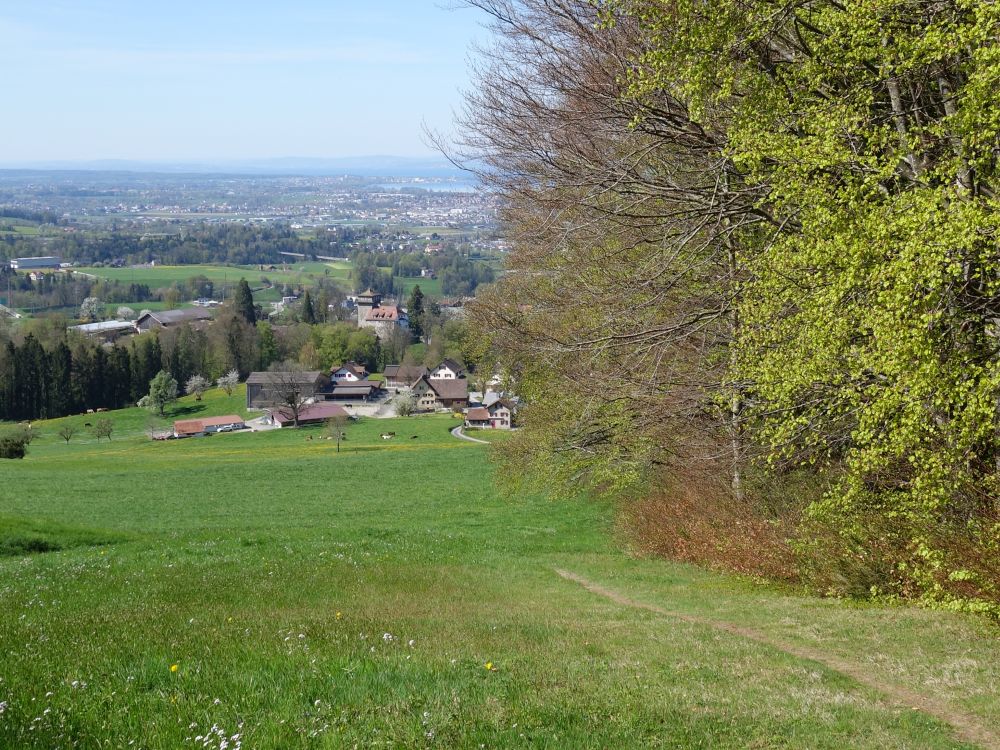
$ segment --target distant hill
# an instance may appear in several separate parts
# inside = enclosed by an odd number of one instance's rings
[[[292,175],[323,176],[349,174],[364,177],[426,177],[437,178],[460,177],[465,174],[441,157],[405,157],[385,155],[365,156],[328,158],[288,157],[257,159],[179,162],[108,159],[85,161],[57,160],[46,161],[0,162],[0,169],[27,170],[90,171],[108,171],[179,174],[184,173],[217,174]]]

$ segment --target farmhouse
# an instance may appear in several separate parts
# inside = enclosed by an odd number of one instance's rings
[[[427,368],[423,366],[411,365],[386,365],[384,369],[385,383],[387,387],[393,388],[408,387],[419,379],[419,378],[428,374]]]
[[[260,409],[280,403],[286,399],[281,395],[291,389],[297,389],[303,398],[309,398],[330,391],[330,377],[322,371],[309,371],[305,372],[252,372],[246,382],[247,409]]]
[[[174,422],[174,436],[180,438],[198,436],[219,432],[227,432],[246,428],[244,419],[236,415],[227,415],[225,416],[186,420],[179,420]]]
[[[155,312],[147,312],[139,317],[135,324],[136,330],[140,332],[148,331],[153,329],[170,327],[184,323],[196,323],[212,319],[212,315],[208,310],[196,307]]]
[[[468,404],[468,393],[467,380],[463,378],[449,379],[432,379],[424,374],[413,384],[412,388],[416,401],[416,407],[418,411],[433,411],[441,409],[458,409],[465,408]]]
[[[446,358],[436,367],[429,373],[429,378],[438,380],[445,379],[453,380],[464,376],[465,373],[464,368],[452,359]]]
[[[351,361],[332,369],[331,373],[331,377],[334,383],[351,382],[355,382],[367,379],[368,375],[367,369],[364,365]]]
[[[513,405],[505,399],[499,399],[488,406],[471,408],[467,411],[465,423],[467,427],[472,427],[488,429],[508,429],[512,428]]]
[[[304,406],[299,411],[298,424],[301,425],[317,424],[336,417],[349,417],[348,412],[339,405],[330,403],[317,403]],[[279,407],[268,411],[268,418],[272,424],[277,424],[282,427],[294,426],[294,416],[288,407]]]

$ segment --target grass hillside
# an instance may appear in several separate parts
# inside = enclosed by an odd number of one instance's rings
[[[449,416],[367,421],[350,425],[340,453],[318,427],[154,443],[145,438],[146,415],[134,409],[109,414],[117,426],[111,443],[83,436],[66,445],[57,437],[58,422],[43,423],[26,459],[0,463],[0,748],[148,748],[531,747],[562,748],[954,748],[987,745],[1000,721],[1000,650],[992,626],[967,618],[923,610],[862,607],[824,601],[683,566],[629,558],[618,550],[610,508],[594,501],[556,502],[537,496],[504,497],[494,489],[488,447],[454,439]],[[182,401],[183,416],[242,412],[242,395],[211,392],[201,404]]]

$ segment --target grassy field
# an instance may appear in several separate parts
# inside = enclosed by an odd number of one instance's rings
[[[454,439],[449,416],[365,421],[349,426],[340,454],[320,429],[286,430],[154,443],[145,438],[148,416],[133,409],[110,413],[116,427],[111,443],[81,434],[67,446],[56,435],[60,421],[36,424],[42,433],[24,460],[3,462],[0,491],[0,748],[210,748],[469,747],[622,748],[951,748],[989,745],[1000,722],[1000,652],[994,627],[970,618],[921,610],[854,606],[622,553],[610,507],[591,501],[558,502],[532,495],[506,496],[494,488],[488,447]],[[177,410],[184,417],[242,411],[242,394],[212,391],[200,405],[185,398]],[[582,577],[613,591],[591,590],[566,576]],[[66,418],[81,426],[96,415]]]
[[[416,277],[410,277],[396,276],[393,281],[402,288],[404,300],[408,297],[414,286],[419,285],[424,295],[440,298],[442,295],[441,282],[440,278],[435,279]]]
[[[233,285],[245,277],[252,287],[260,286],[260,277],[266,277],[273,282],[309,285],[319,278],[325,277],[347,281],[351,264],[342,262],[322,263],[307,262],[279,266],[277,270],[261,270],[256,266],[186,265],[176,266],[158,266],[147,268],[104,268],[82,267],[76,270],[100,277],[129,283],[146,284],[152,288],[166,287],[176,282],[184,282],[194,276],[203,275],[217,284],[227,283]]]

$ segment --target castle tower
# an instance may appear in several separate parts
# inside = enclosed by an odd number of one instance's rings
[[[358,327],[364,326],[369,311],[380,306],[382,296],[370,288],[358,295],[357,299]]]

